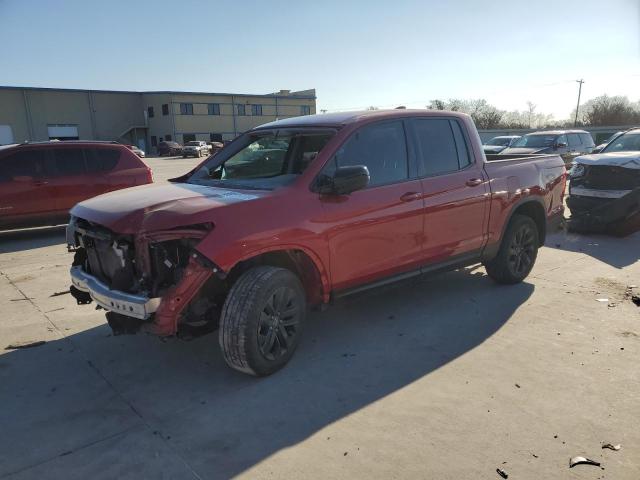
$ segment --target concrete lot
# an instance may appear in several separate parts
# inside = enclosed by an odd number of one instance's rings
[[[639,479],[640,471],[640,309],[625,295],[628,285],[640,285],[640,233],[623,239],[555,234],[550,237],[531,276],[523,284],[507,287],[494,285],[480,268],[454,272],[350,298],[322,313],[312,313],[302,344],[289,366],[270,378],[256,379],[231,371],[223,362],[215,334],[187,342],[172,340],[164,342],[149,336],[112,336],[102,313],[91,306],[78,306],[66,292],[71,255],[66,252],[62,227],[0,233],[0,300],[5,312],[0,321],[0,478],[276,478],[380,478],[499,479],[495,468],[505,469],[511,479]],[[148,159],[159,180],[189,169],[197,159]],[[602,468],[582,465],[569,470],[569,457],[580,454],[602,462]],[[46,340],[43,346],[19,350],[3,350],[11,343]],[[621,451],[601,450],[602,442],[621,443]]]

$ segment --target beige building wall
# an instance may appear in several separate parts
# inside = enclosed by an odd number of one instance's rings
[[[30,139],[27,111],[25,107],[25,100],[22,89],[0,89],[0,125],[9,125],[11,128],[14,142],[19,143]]]
[[[142,109],[148,113],[148,107],[153,107],[154,115],[152,118],[147,117],[149,144],[150,148],[152,144],[152,137],[155,137],[157,142],[165,140],[165,136],[170,136],[171,140],[175,140],[174,118],[171,112],[172,98],[172,94],[156,93],[143,93],[141,96]],[[168,105],[169,113],[163,116],[162,109],[162,105]]]
[[[132,127],[145,128],[145,118],[141,95],[137,93],[95,92],[90,92],[91,100],[93,111],[95,130],[94,139],[103,140],[112,140],[117,139],[126,133],[131,131]]]
[[[25,91],[31,114],[34,141],[49,140],[48,125],[77,125],[80,139],[94,139],[95,135],[93,129],[89,103],[89,92],[85,91],[32,90],[27,88]]]
[[[279,119],[315,113],[315,90],[296,92],[282,91],[277,94],[259,95],[191,93],[185,92],[122,92],[5,87],[0,89],[0,125],[10,125],[16,142],[45,140],[49,138],[48,127],[52,125],[77,125],[79,139],[113,140],[133,143],[140,139],[144,140],[147,150],[154,152],[153,144],[168,139],[184,143],[184,135],[192,135],[198,140],[210,141],[212,134],[222,135],[223,140],[229,140],[254,127]],[[182,103],[191,104],[192,114],[181,114]],[[218,104],[216,114],[209,114],[208,104]],[[261,114],[253,115],[252,105],[261,105]],[[238,105],[245,105],[245,115],[239,115]],[[162,105],[168,105],[167,115],[162,114]],[[153,117],[148,115],[148,108],[153,106]]]

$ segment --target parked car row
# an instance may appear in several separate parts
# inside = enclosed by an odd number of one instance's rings
[[[560,155],[564,160],[567,168],[570,168],[573,159],[580,155],[591,153],[594,149],[595,145],[590,133],[583,130],[554,130],[533,132],[520,137],[512,136],[505,136],[495,137],[482,146],[485,153],[514,154],[547,154],[551,153]]]

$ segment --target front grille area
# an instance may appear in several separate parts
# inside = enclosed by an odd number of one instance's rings
[[[580,185],[586,188],[605,190],[631,190],[640,187],[640,169],[632,169],[606,165],[596,166],[587,166],[584,177],[573,180],[574,185]]]

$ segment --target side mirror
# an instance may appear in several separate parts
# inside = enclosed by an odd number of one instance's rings
[[[362,165],[356,165],[354,166],[348,166],[338,167],[332,177],[326,176],[320,178],[317,187],[318,192],[322,194],[346,195],[358,190],[364,189],[368,184],[370,180],[370,175],[366,166]]]
[[[561,142],[560,142],[555,145],[555,148],[563,148],[567,147],[567,143]]]

